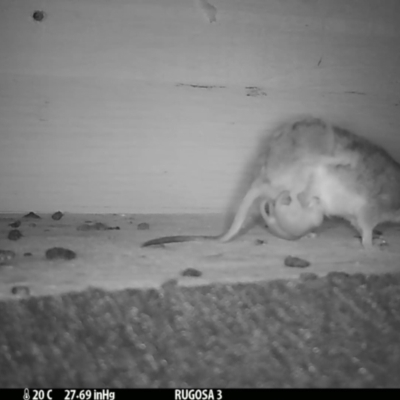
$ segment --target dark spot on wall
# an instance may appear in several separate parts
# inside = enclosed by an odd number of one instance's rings
[[[211,85],[205,85],[189,84],[180,83],[176,84],[177,87],[181,87],[183,86],[195,88],[202,89],[218,89],[225,88],[225,86]]]
[[[346,91],[343,93],[349,94],[362,95],[366,95],[366,94],[365,92],[351,91]]]
[[[247,87],[246,88],[246,92],[247,90],[246,96],[257,97],[263,96],[267,96],[267,94],[262,88],[254,86],[249,86]]]
[[[32,17],[35,21],[40,22],[44,20],[46,16],[46,13],[43,11],[37,10],[33,12]]]

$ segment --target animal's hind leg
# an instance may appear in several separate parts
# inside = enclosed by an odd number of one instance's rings
[[[228,231],[218,239],[224,243],[230,240],[239,232],[243,225],[245,221],[249,211],[255,200],[262,196],[270,200],[273,193],[270,183],[266,183],[254,182],[250,189],[246,194],[241,203],[238,210],[235,215],[234,219]]]
[[[363,210],[351,220],[352,225],[360,232],[362,245],[367,250],[371,250],[375,248],[373,240],[373,230],[376,225],[376,222],[373,217],[373,213],[368,210]]]

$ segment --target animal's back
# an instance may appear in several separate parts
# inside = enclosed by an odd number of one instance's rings
[[[339,179],[345,190],[363,196],[378,207],[387,210],[400,209],[400,165],[382,148],[374,144],[368,140],[342,128],[331,125],[319,119],[313,118],[307,118],[290,125],[286,125],[272,136],[262,154],[261,168],[259,174],[261,180],[270,184],[277,189],[277,195],[283,190],[288,190],[292,193],[300,193],[304,188],[306,182],[316,169],[322,167],[326,168]]]
[[[390,212],[400,209],[400,166],[387,151],[364,138],[356,135],[344,129],[333,126],[332,129],[335,139],[337,153],[345,153],[350,154],[354,161],[353,168],[338,170],[337,173],[343,183],[349,188],[364,196],[376,207],[380,208],[383,212],[387,211]]]

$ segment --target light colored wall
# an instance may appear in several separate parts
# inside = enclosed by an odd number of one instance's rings
[[[48,0],[2,0],[0,6],[0,212],[39,211],[156,213],[223,212],[235,193],[244,167],[263,131],[295,115],[310,113],[344,125],[384,145],[400,160],[400,2],[395,0],[208,0]],[[48,16],[40,23],[30,18],[35,9],[44,10]]]

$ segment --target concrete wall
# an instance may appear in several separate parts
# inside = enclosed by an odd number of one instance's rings
[[[253,153],[259,136],[285,119],[305,113],[328,118],[380,143],[400,160],[400,2],[395,0],[41,0],[1,0],[0,9],[0,212],[38,211],[164,213],[223,212],[235,193],[244,167]],[[36,9],[46,13],[41,23],[31,18]]]

